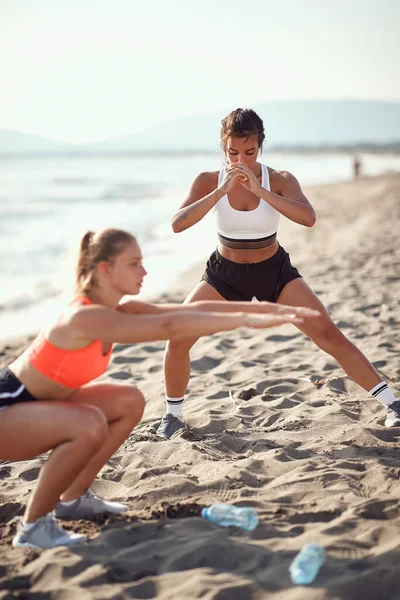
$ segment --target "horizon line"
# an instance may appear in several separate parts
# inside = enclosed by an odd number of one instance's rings
[[[138,134],[179,120],[215,114],[223,110],[221,107],[208,112],[199,112],[186,114],[159,122],[154,125],[150,125],[144,128],[131,130],[126,133],[114,135],[109,137],[93,139],[89,141],[73,142],[47,136],[41,133],[36,133],[19,129],[0,126],[0,132],[5,131],[5,132],[16,133],[29,136],[42,138],[44,140],[53,142],[57,144],[63,144],[71,146],[83,146],[91,144],[99,144],[112,141],[123,137]],[[304,98],[282,99],[268,100],[255,102],[252,106],[259,106],[263,104],[274,103],[284,103],[291,102],[295,103],[304,102],[366,102],[389,104],[400,104],[400,99],[358,98],[353,97],[333,98],[324,98]]]

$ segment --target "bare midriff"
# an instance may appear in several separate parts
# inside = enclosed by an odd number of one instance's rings
[[[278,241],[276,241],[266,248],[252,249],[234,249],[223,246],[219,241],[218,246],[218,251],[221,256],[231,261],[239,263],[258,263],[268,259],[275,255],[279,247]]]
[[[27,356],[23,354],[8,367],[11,371],[34,397],[38,400],[65,400],[74,394],[76,388],[67,387],[59,383],[52,381],[41,373],[29,363]]]

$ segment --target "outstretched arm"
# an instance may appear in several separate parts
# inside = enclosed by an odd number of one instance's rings
[[[223,313],[187,311],[178,309],[174,312],[145,315],[122,314],[116,311],[100,306],[93,305],[80,308],[70,317],[69,326],[73,328],[77,338],[88,340],[98,339],[110,343],[132,343],[171,339],[176,340],[213,334],[225,330],[229,331],[242,326],[257,328],[267,328],[288,322],[295,323],[302,323],[302,319],[293,313],[276,315],[266,314],[256,314],[239,312],[235,313]]]
[[[216,313],[224,313],[241,312],[248,313],[281,314],[289,313],[297,315],[303,318],[316,317],[321,315],[318,311],[304,307],[288,306],[265,301],[256,303],[248,301],[240,302],[228,301],[198,301],[191,303],[181,305],[177,304],[156,304],[148,303],[132,300],[119,305],[118,311],[130,314],[144,315],[168,313],[177,311],[192,312],[206,311]]]

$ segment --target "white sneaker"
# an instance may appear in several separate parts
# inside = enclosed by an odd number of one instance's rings
[[[57,504],[54,512],[56,517],[62,519],[82,519],[91,518],[105,513],[120,514],[128,510],[128,506],[118,502],[114,502],[106,500],[100,496],[95,494],[90,490],[88,490],[85,495],[77,499],[71,505],[64,505],[60,502]]]
[[[86,541],[86,536],[64,530],[57,522],[52,513],[43,517],[39,518],[31,528],[25,529],[20,522],[17,533],[12,542],[13,547],[24,547],[36,549],[43,549],[66,545],[74,545]]]

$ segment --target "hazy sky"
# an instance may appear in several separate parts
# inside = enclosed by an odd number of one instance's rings
[[[0,0],[0,128],[10,128],[72,142],[84,142],[122,135],[185,115],[246,106],[267,100],[305,98],[358,98],[400,100],[399,54],[400,0],[196,0]]]

